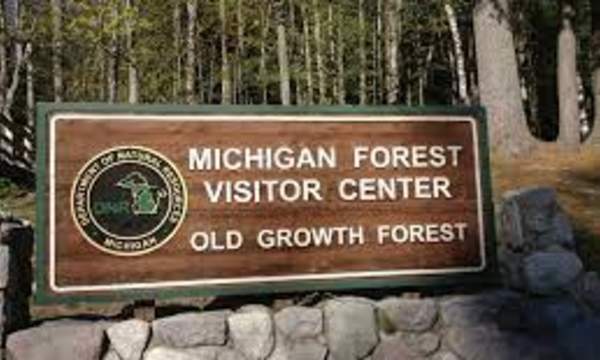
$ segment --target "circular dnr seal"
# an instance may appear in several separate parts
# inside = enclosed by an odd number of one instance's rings
[[[84,165],[78,174],[73,185],[71,199],[72,215],[77,226],[87,241],[97,248],[107,253],[120,256],[133,256],[145,254],[157,249],[166,243],[175,233],[183,221],[187,205],[187,190],[181,174],[169,160],[154,150],[137,146],[114,147],[97,155]]]

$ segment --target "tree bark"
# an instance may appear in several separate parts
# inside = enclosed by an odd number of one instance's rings
[[[259,77],[260,77],[259,82],[261,86],[262,104],[268,104],[268,94],[267,71],[266,66],[267,62],[267,58],[266,43],[268,39],[269,32],[270,26],[271,4],[269,1],[266,7],[261,7],[260,13],[261,15],[261,35],[260,52]]]
[[[576,54],[576,40],[571,21],[574,14],[574,8],[566,1],[562,1],[562,25],[558,39],[558,57],[557,61],[559,113],[559,142],[564,148],[573,149],[577,148],[580,143],[580,126],[579,117],[578,94]]]
[[[332,101],[336,101],[338,98],[338,84],[336,80],[337,79],[336,56],[336,52],[334,32],[334,27],[333,8],[332,1],[329,1],[328,6],[327,33],[327,41],[329,49],[329,56],[327,68],[330,69],[327,73],[332,75],[330,77]]]
[[[242,63],[245,57],[244,29],[244,20],[242,8],[243,0],[237,0],[236,6],[237,28],[237,46],[236,50],[237,54],[236,70],[237,96],[237,103],[243,104],[245,102],[244,95],[245,88],[244,83],[243,68]]]
[[[367,62],[365,44],[365,37],[366,35],[365,30],[364,0],[358,0],[358,9],[359,31],[359,59],[360,63],[359,78],[359,104],[364,106],[367,102],[367,77],[366,73],[367,69]]]
[[[596,0],[591,0],[592,24],[591,55],[592,83],[594,102],[594,108],[593,127],[590,141],[594,144],[600,146],[600,2]]]
[[[197,8],[197,0],[187,0],[187,24],[186,47],[186,60],[185,75],[186,79],[185,83],[186,97],[186,101],[188,104],[192,104],[196,103],[195,84],[196,76],[195,72],[196,64],[196,41],[195,36],[196,30]]]
[[[128,99],[129,103],[134,104],[138,103],[139,99],[139,83],[137,67],[134,45],[134,20],[129,14],[126,23],[127,48],[128,64],[128,83],[129,87],[128,94]],[[134,0],[125,0],[126,9],[133,10],[135,5],[133,3]]]
[[[62,30],[63,4],[63,0],[52,0],[51,4],[52,22],[52,62],[53,78],[54,102],[62,102],[63,100],[64,87],[63,82],[63,69],[62,65],[63,53],[63,34]]]
[[[174,38],[174,43],[176,58],[176,67],[173,82],[173,101],[177,102],[180,100],[181,86],[182,59],[181,52],[181,35],[182,31],[181,26],[181,7],[180,0],[174,1],[173,16]]]
[[[474,9],[474,27],[479,75],[479,83],[481,103],[487,107],[492,147],[502,153],[508,155],[516,155],[529,149],[533,143],[527,124],[520,92],[520,85],[513,36],[508,17],[509,9],[507,0],[481,0]]]
[[[312,4],[314,15],[314,29],[315,51],[317,66],[318,87],[319,91],[319,104],[326,104],[327,102],[325,80],[325,75],[324,62],[322,48],[321,25],[320,15],[319,4],[318,0],[313,0]]]
[[[314,104],[313,74],[312,63],[312,54],[310,42],[310,33],[308,19],[308,12],[305,5],[303,4],[301,9],[302,13],[302,21],[304,44],[304,53],[306,84],[307,91],[306,94],[306,102],[309,106]]]
[[[282,105],[290,105],[290,80],[286,32],[284,25],[285,16],[284,15],[283,5],[280,0],[276,5],[277,7],[275,12],[277,19],[277,47],[278,61],[280,76],[280,96]]]
[[[387,104],[395,104],[398,102],[399,88],[398,63],[398,20],[397,11],[399,6],[397,2],[401,3],[401,0],[386,0],[384,9],[386,25],[385,30],[386,68],[386,100]]]
[[[219,9],[221,25],[221,56],[222,60],[221,99],[221,104],[232,104],[231,83],[231,79],[230,68],[227,39],[227,17],[226,0],[220,0],[220,5]]]
[[[117,101],[118,97],[118,71],[119,61],[118,57],[119,55],[118,38],[117,29],[112,29],[109,47],[109,54],[107,74],[108,98],[108,102],[113,103]],[[114,21],[118,16],[118,9],[115,5],[111,9],[111,16]]]
[[[458,91],[459,99],[462,104],[470,104],[471,102],[468,93],[467,76],[465,66],[465,58],[463,50],[463,42],[458,27],[456,15],[452,6],[448,3],[444,5],[448,21],[448,22],[452,37],[454,48],[454,54],[456,66],[456,73],[458,84]]]
[[[342,32],[342,28],[338,22],[337,27],[337,53],[336,51],[337,59],[337,86],[338,104],[343,105],[346,103],[346,98],[345,75],[345,63],[344,65],[345,57],[345,45],[343,36]]]

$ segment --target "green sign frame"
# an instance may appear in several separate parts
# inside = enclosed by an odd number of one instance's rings
[[[416,107],[394,106],[299,106],[295,107],[262,105],[258,106],[180,105],[143,105],[88,103],[38,103],[36,111],[36,217],[35,286],[34,299],[37,304],[73,303],[84,302],[108,302],[210,296],[273,294],[322,291],[342,291],[372,289],[409,288],[413,292],[423,288],[481,286],[496,285],[499,281],[496,254],[496,236],[489,153],[488,129],[486,111],[481,107],[458,107],[438,106]],[[478,127],[479,159],[484,218],[486,267],[482,272],[475,273],[432,275],[407,275],[391,278],[343,279],[314,281],[306,280],[277,283],[208,286],[200,288],[188,287],[139,290],[122,290],[109,294],[94,294],[56,295],[48,291],[47,221],[48,200],[46,196],[48,171],[48,148],[49,118],[57,112],[65,113],[176,115],[200,115],[204,114],[237,115],[389,115],[412,116],[467,116],[475,119]]]

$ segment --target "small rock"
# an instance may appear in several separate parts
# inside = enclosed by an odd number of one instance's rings
[[[596,318],[580,322],[562,332],[559,337],[558,337],[562,354],[564,356],[564,360],[595,360],[599,358],[600,350],[600,318]]]
[[[274,346],[274,332],[272,319],[269,313],[262,311],[253,311],[249,312],[237,313],[230,316],[228,320],[230,336],[233,343],[233,347],[245,356],[249,360],[261,360],[266,359],[272,351]]]
[[[431,332],[420,334],[408,334],[403,338],[408,347],[415,352],[423,356],[428,356],[432,354],[439,349],[441,342],[440,336]]]
[[[323,325],[323,316],[320,309],[304,307],[293,306],[284,309],[276,313],[274,317],[277,328],[282,335],[289,339],[298,339],[316,337],[322,333]]]
[[[160,319],[156,320],[152,323],[153,337],[153,343],[156,345],[167,345],[173,347],[187,347],[203,345],[221,345],[225,344],[226,338],[226,319],[229,313],[225,311],[213,311],[215,312],[191,313],[186,313]]]
[[[219,360],[219,355],[222,351],[222,349],[218,347],[214,347],[210,346],[184,349],[177,349],[159,346],[146,351],[144,355],[144,360]]]
[[[523,269],[525,281],[528,290],[534,294],[545,295],[555,294],[568,288],[581,272],[583,268],[582,262],[574,253],[566,251],[545,251],[534,253],[524,259]]]
[[[96,322],[64,320],[45,323],[38,327],[22,330],[9,335],[6,347],[8,358],[15,360],[45,360],[49,359],[74,360],[98,360],[101,355],[105,329],[109,326],[107,322]]]
[[[435,302],[431,299],[411,299],[390,298],[382,300],[378,303],[380,323],[392,325],[392,331],[400,331],[421,332],[426,331],[432,328],[437,318],[438,310]]]
[[[408,347],[400,334],[396,334],[396,335],[389,337],[384,338],[375,349],[372,356],[372,360],[411,360],[422,359],[419,355]]]
[[[328,300],[324,305],[325,336],[330,350],[330,358],[333,360],[351,360],[363,358],[370,353],[378,341],[378,336],[376,327],[375,308],[369,302],[346,298],[340,298],[338,299]]]
[[[150,325],[144,321],[136,319],[132,319],[112,325],[106,332],[111,344],[114,349],[123,360],[137,360],[141,359],[144,350],[148,341],[150,333]]]

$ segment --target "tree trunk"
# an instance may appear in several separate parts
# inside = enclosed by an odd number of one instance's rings
[[[593,127],[591,137],[591,142],[596,145],[600,146],[600,2],[596,0],[591,0],[592,18],[592,32],[591,47],[592,83],[594,102],[595,106],[594,107]]]
[[[62,66],[63,50],[63,35],[62,30],[63,4],[63,0],[52,0],[51,4],[52,20],[52,64],[53,76],[54,98],[54,102],[62,102],[64,89],[63,80],[63,70]]]
[[[237,103],[243,104],[245,102],[244,95],[245,88],[244,83],[243,68],[242,63],[245,58],[244,28],[244,20],[242,8],[243,4],[243,0],[238,0],[236,4],[237,30],[237,61],[236,63]]]
[[[467,76],[465,66],[465,58],[463,50],[463,44],[458,27],[456,15],[452,6],[448,3],[445,3],[445,9],[454,46],[454,54],[456,66],[456,73],[458,84],[458,91],[459,99],[462,104],[470,104],[470,100],[468,92]]]
[[[113,103],[117,101],[118,97],[118,69],[119,63],[118,58],[119,54],[118,39],[117,29],[113,29],[111,33],[111,37],[109,47],[108,71],[107,72],[108,100],[109,103]],[[111,9],[111,16],[113,20],[118,18],[118,9],[115,5]]]
[[[308,12],[305,5],[303,4],[301,9],[302,13],[302,22],[304,43],[305,68],[306,82],[307,91],[306,94],[306,103],[309,105],[313,105],[314,101],[313,75],[312,64],[312,55],[310,43],[310,35],[308,19]]]
[[[331,76],[331,89],[332,101],[336,101],[338,98],[338,84],[335,80],[337,77],[335,66],[336,62],[336,53],[335,44],[334,29],[333,6],[331,1],[329,1],[328,6],[327,34],[327,40],[329,47],[329,59],[327,68],[330,69],[328,72]]]
[[[576,40],[571,21],[574,14],[574,8],[566,1],[562,1],[562,27],[559,34],[558,43],[557,63],[559,112],[559,142],[564,148],[574,149],[578,147],[580,143],[580,126],[579,117],[578,94],[576,54]]]
[[[34,76],[34,67],[32,57],[28,56],[25,63],[26,71],[26,106],[27,126],[33,129],[35,125],[35,99]],[[32,46],[30,43],[26,46]],[[27,150],[32,150],[31,148]]]
[[[282,3],[278,2],[276,5],[277,7],[275,11],[277,19],[277,47],[278,61],[280,76],[280,96],[282,105],[290,105],[290,81],[288,55],[286,33],[284,22],[285,17]]]
[[[174,43],[176,58],[176,65],[173,87],[173,101],[177,102],[180,100],[181,82],[182,62],[181,49],[181,35],[182,31],[181,26],[181,10],[180,1],[176,0],[174,3],[173,15],[174,37]]]
[[[186,80],[185,84],[186,96],[186,102],[193,105],[196,101],[195,90],[195,84],[196,76],[195,72],[196,62],[196,41],[195,36],[196,30],[197,8],[197,0],[187,0],[187,19],[188,17],[187,25],[186,48],[186,61],[185,74]]]
[[[261,12],[261,22],[262,26],[261,31],[260,55],[259,74],[259,82],[261,86],[262,104],[268,104],[268,92],[267,71],[266,67],[267,59],[266,43],[268,39],[270,25],[271,3],[269,2],[266,7],[261,7],[260,14]]]
[[[221,55],[222,59],[221,100],[221,104],[231,104],[232,100],[231,87],[231,79],[229,57],[228,53],[227,34],[227,23],[226,0],[220,0],[220,5],[219,9],[221,25]]]
[[[342,28],[338,22],[337,29],[337,73],[338,103],[342,105],[346,104],[345,98],[346,98],[345,75],[344,55],[345,51],[345,45],[343,36],[342,32]]]
[[[382,65],[384,61],[383,56],[383,48],[382,44],[384,40],[383,37],[383,0],[377,0],[377,11],[373,43],[375,56],[374,57],[374,69],[375,73],[373,81],[373,87],[374,91],[373,96],[373,103],[378,104],[383,103],[384,77]]]
[[[358,8],[359,30],[359,59],[360,63],[359,78],[359,104],[364,106],[367,102],[367,74],[366,76],[367,68],[367,62],[365,44],[365,31],[364,4],[364,0],[358,0]]]
[[[129,87],[128,96],[129,103],[134,104],[138,103],[139,99],[139,82],[138,78],[137,65],[134,47],[134,19],[129,15],[126,22],[127,48],[127,55],[129,59],[128,66],[128,83]],[[130,11],[134,9],[133,0],[125,0],[126,8]]]
[[[487,107],[492,147],[502,153],[509,155],[515,155],[529,149],[532,144],[532,139],[527,124],[520,92],[520,85],[512,31],[508,19],[509,9],[506,0],[481,0],[474,9],[474,27],[479,75],[479,83],[481,103]]]
[[[314,15],[314,22],[315,20],[314,28],[315,50],[316,54],[317,68],[318,85],[319,93],[319,104],[326,104],[327,102],[325,82],[325,73],[323,55],[322,48],[321,25],[320,15],[319,4],[318,0],[313,0],[312,4]]]
[[[400,0],[387,0],[385,3],[385,9],[384,9],[386,25],[385,30],[386,67],[386,100],[387,104],[395,104],[398,102],[399,90],[398,56],[398,20],[397,11],[399,7]]]

